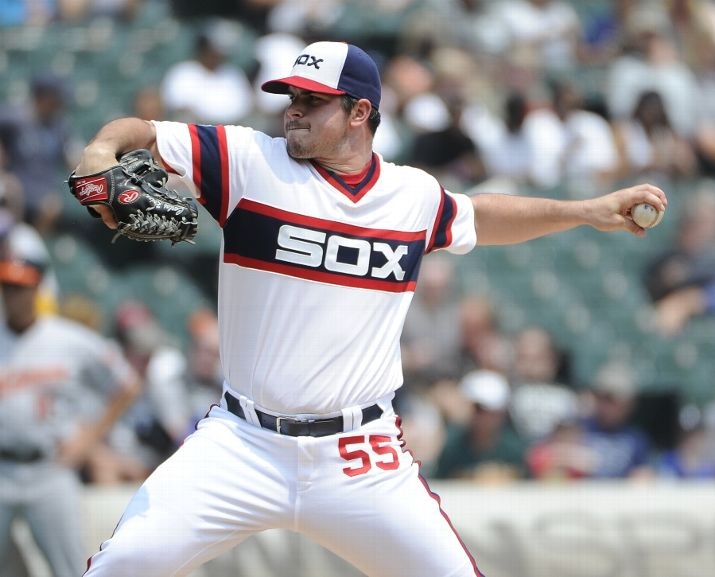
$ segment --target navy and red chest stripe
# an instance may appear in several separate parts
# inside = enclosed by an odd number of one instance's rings
[[[426,231],[410,232],[368,228],[298,214],[243,198],[224,226],[224,262],[330,284],[393,292],[414,291],[426,240]]]

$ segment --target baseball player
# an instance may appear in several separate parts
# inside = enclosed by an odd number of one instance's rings
[[[288,76],[262,84],[263,91],[288,95],[284,119],[285,138],[274,138],[244,126],[214,126],[122,118],[104,125],[86,149],[74,174],[88,177],[116,165],[120,153],[146,147],[168,169],[194,182],[203,205],[222,228],[218,303],[224,383],[222,397],[179,449],[149,477],[130,502],[113,535],[90,560],[87,577],[182,576],[260,531],[276,527],[300,532],[347,560],[370,577],[478,577],[482,574],[419,472],[419,466],[407,449],[391,401],[402,380],[398,340],[424,253],[442,249],[461,254],[479,245],[516,243],[586,224],[604,231],[622,230],[645,234],[629,217],[629,208],[642,201],[663,209],[667,199],[660,189],[644,184],[580,202],[491,194],[469,197],[448,192],[431,176],[417,169],[388,163],[372,150],[373,135],[380,121],[381,78],[373,60],[362,49],[346,43],[316,42],[299,53]],[[117,227],[111,208],[98,202],[95,207],[109,227]]]
[[[0,261],[0,280],[4,318],[0,323],[0,483],[0,567],[5,566],[11,538],[11,524],[16,517],[24,517],[39,548],[45,556],[54,577],[81,575],[86,565],[79,518],[81,486],[76,470],[96,442],[101,439],[138,393],[138,382],[127,364],[117,353],[117,349],[99,335],[80,325],[56,316],[37,316],[35,303],[45,266],[35,261],[22,260],[13,255]]]

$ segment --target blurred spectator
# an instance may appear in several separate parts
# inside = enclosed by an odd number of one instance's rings
[[[431,382],[426,390],[415,389],[414,387],[407,388],[403,387],[399,390],[404,390],[410,397],[414,393],[429,403],[438,413],[441,419],[444,424],[464,424],[471,418],[471,406],[465,403],[464,396],[459,386],[459,379],[452,377],[443,377]],[[401,393],[397,393],[397,402],[399,403]]]
[[[684,62],[697,74],[701,72],[710,58],[709,54],[715,50],[715,6],[711,0],[666,0],[666,6],[670,24],[676,47]]]
[[[256,77],[253,83],[254,91],[253,95],[256,111],[269,116],[275,116],[275,125],[270,134],[280,134],[279,130],[282,131],[282,114],[288,103],[287,95],[280,95],[264,92],[261,88],[262,84],[269,80],[282,77],[285,73],[285,68],[280,64],[288,61],[305,46],[305,41],[297,35],[284,32],[276,32],[259,37],[254,44],[254,51],[258,66]]]
[[[524,442],[512,428],[508,419],[508,409],[510,389],[507,379],[499,373],[486,370],[479,370],[466,374],[461,383],[461,389],[465,399],[472,404],[472,417],[466,425],[451,426],[443,449],[439,457],[434,473],[435,478],[465,478],[480,482],[503,482],[520,478],[524,473],[524,454],[526,446]]]
[[[459,376],[476,369],[488,369],[499,372],[507,372],[511,359],[511,343],[499,326],[498,311],[496,305],[488,296],[479,294],[468,294],[461,299],[459,305],[459,327],[460,343]]]
[[[415,14],[404,23],[402,35],[402,42],[405,52],[416,52],[422,47],[432,47],[448,45],[464,47],[476,56],[482,54],[498,54],[504,51],[509,42],[508,33],[504,26],[488,8],[490,3],[484,0],[424,0]]]
[[[566,419],[558,423],[547,437],[530,445],[525,458],[530,476],[535,479],[548,481],[563,480],[575,480],[590,477],[595,469],[597,462],[597,456],[592,447],[588,446],[584,432],[577,420]]]
[[[513,53],[518,53],[529,59],[533,67],[549,70],[564,70],[573,68],[578,62],[578,47],[581,35],[581,27],[578,15],[571,3],[560,0],[503,0],[490,5],[498,21],[504,28],[508,42],[507,49]]]
[[[715,49],[700,54],[700,66],[697,77],[699,88],[699,96],[696,107],[697,119],[697,124],[693,140],[693,144],[698,157],[700,171],[706,176],[715,177]]]
[[[26,4],[24,0],[8,0],[8,1],[0,3],[0,26],[4,27],[15,26],[19,26],[28,23],[29,17]]]
[[[419,461],[421,474],[428,477],[432,475],[435,469],[437,460],[444,445],[446,433],[446,422],[452,415],[450,414],[452,407],[447,406],[452,400],[456,400],[457,396],[452,394],[457,388],[452,386],[453,382],[437,381],[428,391],[418,390],[402,387],[396,394],[394,404],[396,412],[400,415],[400,425],[404,438],[409,445],[411,454]],[[459,401],[463,406],[464,401],[460,394]]]
[[[121,304],[115,315],[115,333],[124,354],[144,383],[143,393],[114,428],[107,443],[93,457],[86,470],[88,482],[108,484],[129,480],[133,481],[142,479],[171,454],[184,438],[189,420],[187,395],[184,377],[186,366],[185,358],[178,348],[171,345],[163,329],[146,305],[138,301],[128,300]]]
[[[707,181],[687,195],[677,228],[677,235],[672,247],[657,255],[647,266],[644,273],[644,284],[656,308],[656,326],[664,335],[674,335],[681,331],[690,319],[698,315],[715,312],[715,186]]]
[[[715,445],[712,433],[707,427],[700,410],[694,406],[685,406],[681,412],[680,419],[680,435],[676,447],[663,453],[656,462],[656,472],[659,477],[673,479],[715,479]]]
[[[565,182],[576,196],[594,196],[593,188],[609,188],[617,173],[618,157],[615,140],[609,122],[600,115],[585,109],[583,96],[574,83],[567,80],[553,80],[549,83],[550,101],[548,106],[532,109],[524,121],[524,130],[530,151],[531,164],[530,171],[532,180],[540,187],[552,187]]]
[[[139,381],[114,344],[87,328],[56,316],[39,317],[36,312],[35,300],[46,263],[31,259],[35,254],[12,253],[9,258],[0,262],[0,282],[5,318],[0,323],[0,415],[3,425],[0,429],[0,566],[4,566],[14,518],[24,518],[53,575],[80,575],[86,566],[78,513],[81,508],[81,487],[78,470],[139,393]]]
[[[64,317],[87,327],[97,332],[102,332],[104,329],[104,312],[99,303],[90,298],[80,294],[70,294],[63,297],[59,306],[59,314]]]
[[[58,4],[57,0],[6,0],[0,3],[0,26],[26,26],[39,27],[44,26],[55,20],[58,16]]]
[[[559,424],[577,417],[579,409],[577,395],[562,379],[566,376],[563,371],[565,360],[563,353],[559,350],[550,333],[542,327],[532,326],[521,329],[514,339],[514,357],[510,379],[512,386],[512,394],[510,404],[510,415],[516,429],[522,437],[530,441],[541,440],[550,435]]]
[[[135,404],[136,409],[147,412],[144,415],[145,421],[138,423],[139,428],[147,433],[147,440],[151,440],[153,433],[157,435],[157,444],[154,449],[161,450],[166,436],[172,450],[183,440],[188,417],[185,412],[186,401],[183,379],[186,363],[185,357],[176,346],[172,344],[163,327],[147,306],[139,301],[127,300],[117,310],[115,318],[117,337],[124,350],[127,357],[140,375],[145,379],[145,396]]]
[[[679,134],[674,128],[670,120],[661,95],[655,91],[645,91],[638,97],[631,119],[616,122],[614,126],[621,157],[621,172],[623,176],[639,176],[648,175],[651,179],[659,180],[692,175],[696,167],[696,157],[690,141]]]
[[[327,35],[336,36],[348,42],[357,41],[377,52],[389,56],[393,55],[400,51],[400,46],[404,24],[420,7],[422,0],[340,0],[338,12],[339,16],[332,25],[322,30],[316,29],[305,31],[315,38],[316,34],[324,38]]]
[[[431,93],[435,84],[434,72],[425,60],[409,54],[399,54],[388,60],[385,64],[383,72],[383,93],[381,109],[384,101],[399,116],[403,117],[407,116],[405,110],[409,103],[414,99],[420,96]],[[432,118],[420,119],[427,123],[434,122]],[[435,126],[430,124],[424,125],[419,123],[418,128],[423,126],[427,128]],[[405,118],[409,125],[411,118]],[[410,125],[414,128],[415,124]],[[416,120],[420,120],[418,116]]]
[[[239,20],[249,26],[258,34],[267,33],[267,21],[271,12],[276,5],[280,4],[282,0],[203,0],[199,2],[192,0],[169,0],[174,15],[180,19],[191,22],[198,18],[215,17],[222,17],[228,19]]]
[[[76,22],[99,17],[107,17],[122,21],[130,21],[134,19],[141,7],[143,1],[154,1],[152,0],[57,0],[58,15],[58,19],[62,21]]]
[[[215,20],[202,27],[196,36],[193,58],[175,64],[166,72],[161,85],[162,96],[167,110],[172,119],[189,122],[228,124],[237,123],[253,111],[253,89],[245,72],[239,67],[232,63],[231,58],[238,49],[241,31],[239,26],[226,20]]]
[[[628,27],[632,19],[632,15],[641,0],[613,0],[601,4],[597,9],[584,23],[582,40],[579,46],[579,59],[583,66],[600,66],[607,65],[626,47],[629,40]]]
[[[446,94],[442,97],[447,110],[446,126],[419,134],[415,137],[410,163],[429,171],[448,187],[463,190],[477,184],[485,178],[485,171],[480,152],[474,142],[462,129],[461,124],[464,107],[463,97],[458,94]]]
[[[584,443],[595,453],[595,464],[588,478],[606,479],[627,478],[641,478],[650,476],[653,472],[650,467],[651,451],[650,441],[641,429],[632,423],[632,417],[638,401],[636,383],[631,370],[624,363],[612,361],[605,364],[598,370],[590,390],[593,397],[593,406],[591,412],[580,422],[584,432]]]
[[[81,145],[74,135],[67,109],[70,97],[65,82],[56,76],[49,74],[43,74],[31,79],[31,97],[29,106],[19,109],[7,106],[0,110],[0,144],[4,147],[7,157],[7,165],[21,182],[24,198],[24,219],[33,225],[44,235],[53,231],[61,212],[62,197],[65,193],[63,182],[76,163]]]
[[[8,158],[2,141],[0,141],[0,209],[6,210],[15,220],[19,221],[23,220],[25,212],[24,207],[24,194],[21,182],[17,176],[11,172],[8,163]]]
[[[646,3],[633,11],[629,24],[629,34],[625,51],[608,64],[606,82],[606,98],[611,117],[615,121],[623,121],[632,117],[638,100],[645,91],[655,91],[661,95],[666,114],[673,130],[682,137],[689,138],[693,135],[697,118],[698,83],[693,71],[682,61],[668,32],[669,22],[661,7],[656,4]]]
[[[469,135],[478,142],[488,177],[505,177],[519,187],[537,184],[533,179],[535,166],[534,159],[536,155],[524,127],[524,123],[529,109],[528,98],[520,91],[511,91],[504,99],[502,117],[496,118],[485,112],[474,118],[468,111],[466,125]]]
[[[137,89],[134,95],[132,106],[132,114],[137,117],[146,120],[166,120],[166,112],[160,86],[154,85],[146,85]]]
[[[410,113],[410,107],[413,100],[418,100],[422,96],[438,98],[429,92],[434,84],[434,72],[426,61],[409,54],[400,53],[389,59],[378,58],[383,83],[380,109],[382,118],[380,129],[375,135],[374,148],[388,160],[401,162],[408,158],[415,134],[425,129],[424,124],[418,121],[415,125],[415,115]],[[429,117],[425,120],[428,130],[436,127],[435,119]]]
[[[218,321],[215,312],[201,309],[192,314],[188,322],[188,333],[190,337],[188,348],[186,367],[188,418],[184,426],[184,436],[191,432],[198,421],[205,416],[211,405],[218,402],[222,391],[223,379],[219,356],[219,332]]]
[[[345,9],[345,0],[304,0],[300,2],[289,0],[277,0],[274,7],[269,14],[267,24],[270,30],[276,32],[293,34],[302,37],[314,38],[322,35],[324,31],[329,30],[340,18]]]
[[[10,258],[10,246],[9,241],[10,233],[16,225],[18,220],[21,219],[22,211],[10,207],[8,200],[12,195],[9,188],[4,185],[16,179],[5,181],[5,175],[2,171],[2,146],[0,146],[0,260],[4,260]],[[0,307],[0,313],[2,312]]]
[[[448,256],[437,253],[426,256],[422,261],[418,284],[411,307],[406,318],[401,343],[403,364],[406,383],[429,383],[441,376],[456,374],[459,351],[459,311],[456,288],[454,264]]]

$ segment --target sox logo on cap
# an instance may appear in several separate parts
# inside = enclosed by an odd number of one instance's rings
[[[316,69],[320,69],[319,63],[324,62],[324,59],[320,58],[307,54],[303,54],[298,57],[294,63],[294,66],[298,65],[315,66]]]

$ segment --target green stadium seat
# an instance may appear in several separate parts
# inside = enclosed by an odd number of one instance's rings
[[[127,270],[121,277],[118,284],[117,291],[121,296],[121,300],[134,299],[139,300],[146,304],[167,331],[179,345],[185,346],[187,342],[186,328],[189,316],[197,309],[212,306],[192,280],[178,269],[172,266],[146,266],[142,265]]]

